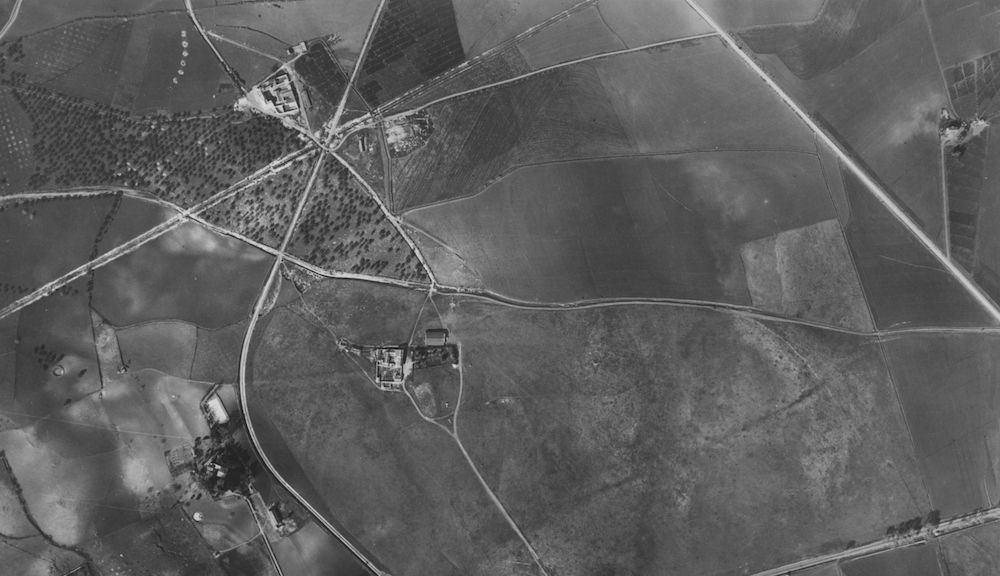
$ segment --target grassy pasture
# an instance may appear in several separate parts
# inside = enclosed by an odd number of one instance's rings
[[[197,344],[197,327],[187,323],[173,321],[140,324],[116,331],[122,355],[129,363],[131,370],[152,369],[173,376],[184,378],[189,378]]]
[[[212,556],[212,552],[198,533],[191,520],[186,517],[181,509],[177,508],[151,519],[130,525],[101,540],[95,547],[93,556],[96,567],[106,574],[197,574],[207,576],[222,576],[226,573]]]
[[[12,398],[2,408],[10,411],[7,415],[22,425],[29,423],[31,417],[42,417],[58,410],[65,405],[83,398],[101,388],[100,370],[95,352],[90,312],[87,306],[86,281],[82,279],[71,285],[67,291],[54,294],[21,310],[18,319],[17,340],[13,349],[16,354],[16,376]]]
[[[1000,462],[1000,434],[996,426],[1000,411],[994,392],[1000,377],[996,360],[1000,347],[1000,341],[988,335],[916,335],[887,340],[884,346],[913,438],[914,444],[934,506],[946,517],[993,505],[1000,494],[997,478]]]
[[[323,331],[284,309],[274,312],[254,356],[253,383],[247,394],[266,412],[311,481],[322,488],[321,497],[338,521],[394,575],[416,575],[459,572],[465,574],[514,573],[513,561],[531,561],[484,493],[451,441],[440,429],[422,421],[403,394],[386,394],[377,390],[343,354],[337,354],[335,342]],[[365,316],[356,328],[362,332],[375,323]]]
[[[610,1],[604,0],[598,3],[600,14],[609,27],[628,47],[632,48],[651,43],[677,38],[711,32],[711,27],[683,0],[628,0]]]
[[[987,138],[986,155],[983,163],[982,182],[978,197],[978,217],[975,230],[976,243],[975,250],[975,278],[994,299],[1000,298],[1000,224],[1000,194],[997,194],[997,182],[1000,182],[1000,164],[997,160],[1000,155],[1000,131],[991,129],[979,138]]]
[[[93,305],[114,325],[123,326],[151,320],[177,319],[208,328],[215,328],[235,323],[249,312],[271,263],[269,256],[237,240],[218,235],[190,222],[97,270]]]
[[[762,305],[765,309],[863,329],[869,324],[861,292],[815,156],[785,153],[721,152],[552,164],[520,169],[477,196],[415,210],[406,214],[406,222],[435,236],[491,289],[518,298],[540,301],[567,301],[604,297],[667,297]],[[814,232],[797,230],[827,220],[826,227]],[[838,283],[828,282],[830,270],[838,270]]]
[[[297,532],[272,544],[279,563],[285,572],[303,576],[325,576],[333,569],[338,576],[365,576],[369,574],[344,547],[315,522],[310,522]]]
[[[801,70],[797,69],[800,56],[785,56],[776,45],[758,45],[745,38],[748,45],[756,50],[763,65],[798,102],[831,130],[838,139],[869,166],[886,187],[915,218],[932,238],[941,239],[944,221],[942,205],[941,161],[937,125],[940,108],[950,105],[941,74],[937,67],[931,40],[917,2],[908,1],[904,6],[888,2],[866,2],[876,19],[855,36],[835,37],[831,45],[824,45],[820,38],[805,34],[795,42],[818,52],[822,62],[806,62]],[[891,9],[899,12],[898,18],[890,18],[882,11]],[[761,29],[754,34],[780,34],[779,30]],[[855,27],[863,24],[860,12]],[[774,50],[779,50],[777,56],[768,55]]]
[[[15,25],[11,31],[11,35],[27,35],[82,19],[116,19],[126,16],[158,11],[171,10],[182,13],[184,7],[173,0],[54,0],[50,1],[30,3],[24,2]],[[197,6],[213,0],[195,0]]]
[[[246,321],[244,320],[228,326],[211,330],[199,327],[197,334],[197,343],[190,377],[194,380],[214,382],[236,382],[238,378],[238,367],[242,343],[246,330]]]
[[[823,331],[738,319],[723,314],[649,306],[552,313],[514,310],[462,298],[441,298],[437,305],[464,354],[464,390],[457,431],[486,478],[549,566],[560,573],[716,574],[752,572],[883,535],[885,518],[906,518],[929,509],[903,419],[877,348],[870,340]]]
[[[939,563],[935,545],[923,545],[915,547],[909,547],[854,560],[840,564],[844,576],[940,576]]]
[[[94,249],[97,235],[114,202],[112,195],[96,197],[16,204],[8,203],[0,205],[0,261],[3,268],[3,277],[0,283],[0,302],[6,304],[88,261]]]
[[[622,49],[627,47],[602,18],[597,5],[586,8],[550,26],[543,32],[533,35],[518,43],[517,47],[533,70],[573,59]]]
[[[218,40],[213,38],[213,43],[228,63],[234,68],[245,83],[249,87],[263,80],[272,73],[280,63],[239,46],[234,45],[228,42]],[[223,36],[236,40],[236,35],[225,29]]]
[[[862,284],[877,327],[881,328],[936,325],[953,326],[967,325],[986,326],[995,324],[987,313],[943,267],[874,197],[852,174],[844,171],[842,175],[845,190],[850,203],[850,218],[844,225],[845,233],[861,278]]]

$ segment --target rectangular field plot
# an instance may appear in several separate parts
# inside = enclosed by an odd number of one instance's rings
[[[808,26],[766,26],[741,34],[741,38],[772,77],[809,113],[825,126],[842,145],[869,167],[889,191],[909,210],[931,238],[941,241],[944,222],[941,174],[941,155],[937,126],[940,108],[949,104],[920,2],[913,0],[858,2],[851,0],[832,0],[823,7],[824,15]]]
[[[3,172],[0,176],[0,195],[23,191],[34,168],[34,160],[32,152],[32,124],[28,116],[8,90],[0,90],[0,166],[3,166]]]
[[[518,166],[557,160],[610,157],[639,153],[676,152],[726,149],[745,150],[815,150],[814,140],[798,119],[716,39],[706,39],[559,68],[524,80],[434,105],[426,109],[433,128],[425,144],[392,163],[399,206],[406,209],[439,200],[471,195]]]
[[[980,0],[971,2],[964,0],[939,0],[927,3],[928,16],[942,67],[946,68],[1000,50],[1000,36],[997,32],[1000,21],[1000,12],[996,3],[990,0]]]
[[[325,40],[318,40],[310,43],[307,52],[294,61],[293,68],[304,84],[305,99],[308,103],[307,114],[309,125],[315,130],[334,115],[348,82],[345,70],[337,60],[332,49]]]
[[[996,324],[986,311],[944,267],[861,183],[851,172],[842,171],[844,187],[850,206],[850,216],[844,227],[876,325],[880,328],[937,325],[951,326],[972,325],[986,326]]]
[[[1000,356],[1000,340],[992,335],[913,335],[886,340],[884,346],[896,384],[934,507],[940,509],[943,518],[994,505],[1000,497],[997,475],[1000,462],[1000,432],[997,425],[1000,414],[996,391],[1000,378],[997,360]]]
[[[406,221],[433,236],[482,276],[484,285],[503,294],[535,301],[569,301],[605,297],[666,297],[758,305],[771,311],[861,328],[869,325],[865,303],[815,157],[805,153],[712,153],[551,164],[520,169],[477,196],[408,212]]]

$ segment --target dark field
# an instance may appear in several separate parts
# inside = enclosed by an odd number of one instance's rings
[[[977,245],[976,249],[975,280],[995,299],[1000,298],[1000,224],[1000,194],[996,193],[997,187],[996,182],[1000,181],[1000,163],[995,160],[1000,154],[1000,130],[990,129],[978,139],[987,139],[983,175],[983,188],[979,195],[978,210],[979,215],[976,221],[975,234]],[[974,149],[983,143],[977,142]]]
[[[518,166],[562,160],[616,156],[644,153],[716,150],[814,150],[813,140],[797,119],[716,40],[707,39],[560,68],[528,79],[428,108],[435,130],[427,144],[393,163],[398,208],[403,210],[445,199],[472,195]],[[739,91],[729,89],[737,81],[744,80]],[[658,112],[670,108],[671,115]]]
[[[177,319],[209,328],[215,328],[238,322],[249,312],[271,264],[269,256],[237,240],[218,235],[194,224],[186,224],[137,250],[97,270],[93,305],[115,326],[125,326],[151,320]]]
[[[528,560],[515,536],[492,506],[450,439],[439,429],[420,420],[409,401],[402,394],[388,395],[378,391],[346,356],[337,353],[334,339],[296,314],[283,309],[273,313],[254,356],[253,381],[249,394],[273,421],[312,483],[323,487],[322,498],[337,520],[394,575],[451,573],[472,574],[519,573],[511,563]],[[411,322],[418,311],[410,308]]]
[[[456,22],[451,0],[388,0],[357,79],[357,86],[364,100],[374,107],[383,103],[462,62],[465,58]]]
[[[946,517],[994,505],[1000,493],[997,477],[1000,449],[1000,437],[996,425],[1000,412],[995,393],[996,384],[1000,379],[996,359],[1000,353],[1000,340],[990,336],[953,334],[949,335],[914,335],[886,340],[884,346],[933,504]]]
[[[869,167],[902,206],[911,212],[930,237],[943,242],[944,211],[942,206],[941,157],[937,131],[938,113],[950,103],[935,58],[932,42],[919,3],[914,0],[849,2],[828,3],[827,9],[856,15],[855,20],[842,15],[823,25],[825,32],[774,27],[755,30],[752,37],[744,35],[746,44],[759,55],[760,62],[803,108],[812,114]],[[829,38],[825,44],[816,38]]]
[[[844,186],[850,204],[850,218],[844,228],[877,328],[930,325],[967,325],[988,326],[994,323],[985,311],[943,267],[874,197],[852,174],[842,171]]]
[[[906,518],[930,510],[903,420],[877,347],[869,340],[826,332],[734,319],[729,315],[651,307],[624,307],[564,313],[516,311],[466,300],[442,298],[437,305],[464,354],[464,395],[456,427],[473,458],[547,564],[560,573],[718,574],[754,571],[882,535],[886,519]]]
[[[904,548],[844,563],[840,566],[844,576],[940,576],[939,562],[934,545],[923,545],[921,546]]]
[[[426,275],[418,259],[372,197],[343,165],[331,158],[327,159],[319,174],[288,248],[289,252],[322,269],[383,276],[418,281],[426,280]]]
[[[293,63],[294,70],[304,82],[306,97],[310,104],[307,110],[307,121],[312,130],[318,130],[324,123],[332,118],[339,104],[348,81],[349,68],[345,71],[337,60],[332,47],[323,39],[310,43],[308,51]]]
[[[824,183],[818,160],[807,153],[712,153],[568,163],[531,167],[513,173],[478,196],[409,212],[407,222],[431,233],[481,276],[486,287],[504,294],[533,301],[568,301],[606,297],[665,297],[760,305],[771,311],[860,328],[870,325],[860,289]],[[821,229],[791,232],[827,220],[829,224]],[[838,283],[829,283],[830,270],[837,270]]]

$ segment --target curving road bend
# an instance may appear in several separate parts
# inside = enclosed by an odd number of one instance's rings
[[[0,39],[1,41],[13,26],[19,13],[23,0],[15,0],[14,6],[8,19],[0,31]]]

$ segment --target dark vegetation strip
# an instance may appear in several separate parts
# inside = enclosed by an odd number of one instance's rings
[[[44,540],[51,545],[57,548],[71,552],[85,559],[89,564],[93,565],[93,558],[81,546],[60,544],[44,531],[32,513],[28,504],[23,494],[23,489],[12,468],[4,450],[0,450],[0,465],[7,474],[10,479],[19,502],[22,508],[26,518]]]

